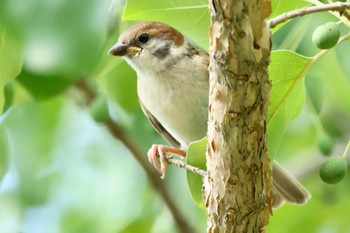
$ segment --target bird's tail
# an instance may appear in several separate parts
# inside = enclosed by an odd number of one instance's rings
[[[272,208],[276,208],[283,204],[285,201],[293,204],[297,204],[301,205],[306,204],[311,197],[310,193],[307,190],[303,185],[279,164],[276,162],[274,162],[273,167],[273,175],[272,204]]]

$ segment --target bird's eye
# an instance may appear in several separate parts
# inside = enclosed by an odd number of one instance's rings
[[[144,33],[140,35],[138,39],[141,43],[145,43],[148,42],[149,38],[149,35],[146,33]]]

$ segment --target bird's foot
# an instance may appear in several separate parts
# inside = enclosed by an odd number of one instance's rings
[[[155,167],[160,174],[162,179],[165,177],[166,169],[167,158],[171,158],[172,156],[170,155],[175,155],[183,158],[186,156],[186,152],[182,150],[176,148],[159,145],[154,144],[149,150],[147,155],[148,155],[149,162]]]

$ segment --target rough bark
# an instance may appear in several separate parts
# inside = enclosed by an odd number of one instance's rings
[[[271,210],[271,172],[267,155],[266,128],[268,97],[270,86],[268,79],[268,68],[271,44],[270,37],[270,32],[264,19],[270,14],[270,1],[264,0],[209,0],[211,15],[210,42],[210,90],[208,136],[207,165],[207,175],[204,180],[204,192],[208,217],[207,228],[208,232],[264,232],[268,223]]]

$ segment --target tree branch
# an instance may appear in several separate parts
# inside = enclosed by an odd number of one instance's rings
[[[345,13],[347,8],[350,8],[350,3],[345,3],[337,2],[335,3],[318,5],[316,6],[311,6],[298,9],[289,12],[283,13],[283,14],[269,20],[268,24],[270,28],[273,28],[279,24],[291,19],[309,14],[318,12],[331,11],[337,11],[341,14],[343,14],[350,20],[350,18],[348,14],[344,14]]]
[[[201,176],[205,176],[206,172],[206,171],[201,169],[188,164],[180,160],[169,157],[167,160],[170,164],[174,164],[174,165],[187,170],[195,174],[197,174]]]
[[[165,203],[168,207],[174,219],[179,230],[179,232],[183,233],[194,232],[194,231],[187,221],[187,220],[181,213],[177,206],[173,201],[164,185],[161,181],[158,174],[155,169],[152,168],[146,160],[144,155],[133,140],[128,136],[124,129],[110,118],[106,121],[106,126],[113,136],[124,144],[124,145],[138,162],[144,170],[149,180],[152,185],[162,197]],[[86,95],[86,105],[90,105],[92,101],[96,98],[97,94],[84,80],[79,80],[75,86]]]

